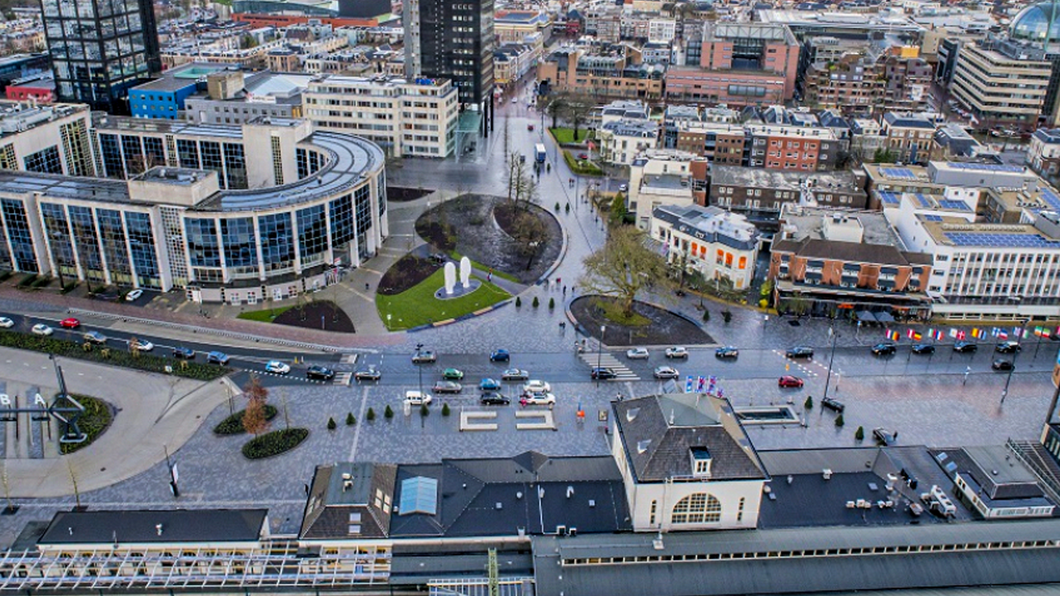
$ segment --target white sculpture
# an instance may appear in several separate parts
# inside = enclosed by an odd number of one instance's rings
[[[444,265],[444,286],[446,295],[452,295],[455,284],[456,276],[456,269],[453,262],[449,261]]]
[[[462,286],[466,290],[470,290],[470,283],[471,263],[468,257],[465,256],[461,258],[460,265],[460,277]]]

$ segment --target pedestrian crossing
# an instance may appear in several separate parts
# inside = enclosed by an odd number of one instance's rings
[[[345,354],[341,357],[340,362],[344,364],[355,364],[358,358],[358,354]]]
[[[312,384],[325,385],[333,385],[350,386],[353,374],[352,372],[336,372],[335,377],[329,381],[318,379],[312,379],[294,374],[283,374],[275,373],[258,369],[249,369],[243,368],[242,371],[258,376],[268,376]]]
[[[592,353],[584,352],[578,355],[582,360],[592,368],[600,367],[612,369],[616,374],[615,381],[637,381],[642,380],[634,372],[610,353],[606,352],[600,353]]]
[[[333,380],[332,379],[332,384],[337,385],[350,386],[353,375],[353,372],[337,372]]]

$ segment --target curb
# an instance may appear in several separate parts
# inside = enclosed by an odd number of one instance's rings
[[[540,285],[551,276],[562,264],[565,258],[569,248],[569,236],[566,228],[558,218],[551,210],[545,209],[552,217],[561,230],[562,238],[562,245],[560,254],[554,262],[541,276],[534,285]]]
[[[571,310],[571,305],[574,300],[582,298],[587,296],[568,297],[564,302],[564,312],[568,320],[573,326],[576,333],[580,333],[593,341],[601,344],[604,349],[618,349],[632,346],[612,346],[608,344],[604,344],[590,334],[586,328],[575,319]],[[654,302],[639,301],[677,316],[694,325],[714,341],[715,338],[709,332],[701,322],[686,314],[666,308]],[[709,348],[722,346],[716,340],[714,343],[698,344],[682,344],[687,347],[698,348]],[[667,344],[664,346],[639,346],[637,347],[660,348],[678,344]]]
[[[417,326],[404,330],[405,333],[410,333],[447,326],[457,322],[463,321],[483,315],[503,307],[513,301],[509,299],[490,306],[461,316],[440,321]],[[394,331],[396,333],[401,331]]]

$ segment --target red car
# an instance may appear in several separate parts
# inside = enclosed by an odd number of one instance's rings
[[[578,154],[578,159],[582,160],[586,160],[590,159],[588,154],[583,152]]]
[[[80,325],[80,321],[77,319],[72,317],[64,319],[60,322],[60,326],[64,328],[71,329],[77,329]]]
[[[533,131],[534,129],[534,125],[529,123],[527,127],[528,131]]]
[[[779,378],[778,382],[778,386],[784,388],[799,388],[803,387],[804,382],[801,378],[794,376],[786,375]]]

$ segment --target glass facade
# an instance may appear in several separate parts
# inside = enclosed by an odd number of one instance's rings
[[[177,139],[177,148],[180,167],[185,168],[200,169],[200,164],[198,146],[197,141],[182,139]]]
[[[145,171],[145,162],[140,137],[133,135],[121,135],[121,145],[124,157],[125,171],[125,176],[134,176]]]
[[[332,240],[332,244],[336,249],[345,245],[354,237],[354,225],[352,201],[350,194],[333,200],[329,204]]]
[[[111,283],[119,285],[131,285],[132,279],[122,215],[121,211],[106,209],[97,209],[96,213],[104,250],[105,259],[110,275]]]
[[[247,217],[245,218],[227,218],[221,220],[221,232],[226,266],[233,275],[237,276],[257,275],[258,270],[257,247],[253,218]]]
[[[65,208],[61,205],[41,202],[40,206],[44,228],[52,254],[51,255],[53,263],[59,268],[64,276],[77,277],[76,261],[69,231]]]
[[[158,260],[154,244],[150,217],[147,213],[125,212],[125,219],[132,262],[137,284],[141,287],[156,288],[161,288]]]
[[[358,254],[362,259],[370,257],[367,239],[367,232],[372,226],[372,213],[370,201],[370,191],[367,185],[365,185],[355,191],[355,211],[358,246]]]
[[[224,143],[223,146],[227,185],[228,189],[246,189],[248,185],[245,155],[243,144]]]
[[[121,151],[117,135],[109,134],[99,134],[98,136],[101,156],[104,169],[103,175],[106,177],[124,179],[124,168],[121,155]]]
[[[299,251],[302,268],[308,267],[324,261],[328,247],[327,226],[323,204],[296,211],[298,231]]]
[[[190,219],[185,219],[186,238],[190,259],[190,265],[194,268],[221,268],[221,260],[216,227],[214,219]]]
[[[223,170],[224,164],[222,157],[221,143],[204,141],[200,143],[200,149],[202,161],[202,169],[211,170],[217,172],[219,185],[223,188],[226,188],[226,181]]]
[[[61,158],[57,146],[52,146],[26,156],[25,161],[25,170],[31,172],[58,174],[63,174]]]
[[[84,274],[92,281],[102,282],[104,279],[96,226],[91,208],[71,205],[68,209],[74,239],[75,249]]]
[[[3,199],[0,205],[2,207],[3,217],[15,264],[17,265],[19,271],[32,272],[39,272],[33,245],[33,238],[23,202],[18,200],[8,199]]]
[[[290,268],[294,265],[294,241],[290,213],[280,213],[276,214],[261,216],[258,221],[263,261],[267,272],[273,272]]]

